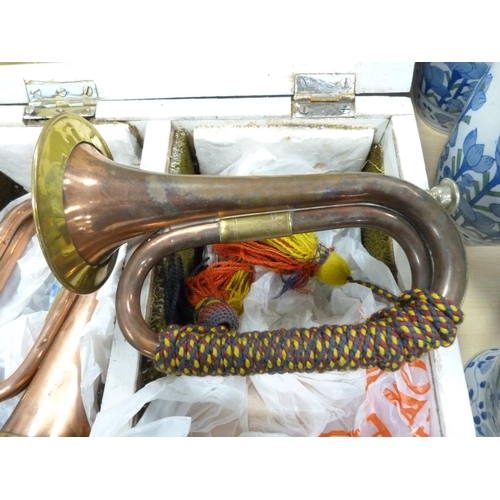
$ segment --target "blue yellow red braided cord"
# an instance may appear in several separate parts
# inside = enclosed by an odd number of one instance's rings
[[[368,283],[359,282],[371,288],[373,292],[394,303],[392,307],[383,308],[362,323],[354,325],[323,325],[319,327],[283,329],[271,331],[236,332],[224,327],[210,328],[192,325],[183,326],[172,325],[160,334],[160,342],[154,358],[155,367],[160,371],[169,374],[204,376],[209,375],[248,375],[270,373],[344,371],[376,367],[388,371],[396,371],[405,361],[411,361],[434,349],[450,346],[455,340],[458,326],[463,320],[463,312],[451,302],[437,293],[416,288],[402,293],[397,297],[382,289]]]

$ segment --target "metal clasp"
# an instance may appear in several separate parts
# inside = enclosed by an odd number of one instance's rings
[[[98,100],[98,93],[96,85],[93,81],[89,80],[62,82],[25,81],[26,90],[29,102],[24,111],[24,120],[36,120],[47,119],[65,111],[87,118],[94,117]]]
[[[295,89],[292,104],[292,116],[297,117],[321,117],[338,116],[351,117],[355,116],[355,74],[347,74],[334,73],[330,74],[295,74]]]

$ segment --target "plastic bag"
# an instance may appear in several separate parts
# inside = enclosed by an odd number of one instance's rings
[[[365,374],[361,371],[344,374],[333,372],[328,373],[255,375],[249,377],[249,382],[254,389],[262,404],[255,403],[255,399],[249,401],[249,430],[260,432],[262,436],[276,434],[288,436],[317,436],[322,433],[329,423],[336,422],[340,426],[349,427],[354,421],[357,409],[364,399],[365,389]]]
[[[115,266],[109,278],[97,293],[96,298],[98,302],[90,320],[84,328],[80,342],[81,378],[80,387],[85,411],[90,424],[94,422],[98,409],[98,394],[105,382],[107,373],[115,327],[115,297],[118,281],[122,268],[127,248],[123,245],[118,251]]]
[[[196,378],[167,376],[149,383],[129,398],[104,411],[99,412],[91,431],[90,437],[109,436],[130,436],[129,422],[146,404],[150,403],[135,427],[142,429],[141,436],[159,436],[172,435],[181,426],[185,435],[206,436],[234,435],[247,430],[246,423],[246,407],[247,393],[246,380],[241,377],[212,377]],[[165,418],[169,418],[161,426],[157,423]],[[186,428],[187,421],[191,424]]]
[[[340,428],[333,422],[329,423],[321,435],[326,436],[358,436],[381,437],[426,437],[430,435],[431,415],[431,401],[430,394],[431,390],[426,361],[421,358],[410,363],[406,363],[397,372],[384,372],[378,369],[367,369],[367,381],[366,394],[358,410],[352,428]]]

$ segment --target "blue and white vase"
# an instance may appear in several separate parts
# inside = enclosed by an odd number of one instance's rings
[[[492,348],[480,353],[471,360],[466,366],[464,371],[475,428],[477,437],[500,437],[500,348]]]
[[[466,243],[477,244],[500,244],[500,63],[493,63],[488,71],[475,87],[473,92],[448,139],[439,161],[437,177],[437,185],[444,179],[450,179],[454,181],[459,190],[458,206],[452,215],[459,228]]]
[[[438,131],[449,134],[469,101],[479,81],[488,70],[491,64],[486,62],[422,62],[416,63],[413,99],[417,109],[424,120]]]

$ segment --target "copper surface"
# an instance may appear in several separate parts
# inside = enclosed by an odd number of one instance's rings
[[[0,382],[0,401],[6,400],[22,391],[31,380],[37,371],[40,364],[51,345],[73,302],[75,296],[67,291],[61,291],[54,304],[48,314],[43,328],[29,353],[15,372]],[[27,200],[9,211],[0,223],[0,239],[3,243],[5,249],[0,260],[0,292],[2,291],[18,261],[35,233],[35,226],[32,216],[31,200]]]
[[[0,260],[0,292],[2,291],[17,264],[17,262],[25,251],[28,244],[35,234],[35,225],[33,219],[30,217],[23,221],[6,246],[6,248]]]
[[[0,402],[14,396],[22,391],[34,377],[45,356],[48,352],[61,327],[64,323],[71,308],[77,296],[72,292],[62,289],[59,293],[54,303],[48,313],[43,327],[33,346],[28,354],[14,373],[2,381],[0,381]],[[73,310],[73,314],[78,313],[78,310]]]
[[[89,436],[90,428],[84,409],[80,389],[80,365],[79,344],[83,329],[91,317],[97,302],[94,294],[82,296],[76,296],[73,304],[51,347],[15,409],[2,429],[3,432],[25,436]]]
[[[2,430],[2,435],[88,435],[89,428],[81,401],[79,385],[79,376],[75,377],[75,369],[79,369],[79,337],[95,306],[94,296],[77,301],[77,295],[63,288],[59,293],[47,316],[43,328],[29,353],[15,372],[0,382],[0,402],[18,394],[32,382],[33,386],[27,390],[25,395]],[[31,200],[27,200],[10,210],[0,223],[0,246],[2,253],[0,260],[0,291],[2,290],[27,245],[35,233],[35,226],[32,216]],[[46,356],[49,360],[39,369]],[[53,343],[58,335],[60,336],[57,342]],[[71,358],[71,348],[74,352]],[[64,366],[69,361],[70,365]]]
[[[7,212],[0,222],[0,259],[1,259],[8,247],[17,230],[22,224],[25,221],[32,216],[32,205],[31,200],[25,200],[25,201],[17,205]]]

